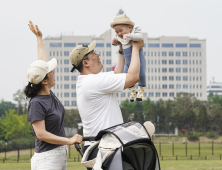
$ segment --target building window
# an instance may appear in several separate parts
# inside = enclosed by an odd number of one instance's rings
[[[72,95],[72,97],[76,97],[76,93],[71,93]]]
[[[201,60],[199,60],[199,64],[201,65]]]
[[[69,80],[69,76],[64,76],[64,80],[67,81]]]
[[[196,68],[196,72],[198,72],[198,68]]]
[[[188,85],[187,84],[183,84],[183,89],[187,89],[188,87]]]
[[[76,84],[72,84],[71,87],[72,89],[76,89]]]
[[[69,72],[69,68],[64,68],[64,72]]]
[[[188,80],[188,76],[183,76],[183,81],[187,81]]]
[[[174,47],[173,44],[162,44],[162,47]]]
[[[202,77],[200,75],[200,81],[202,81]]]
[[[162,64],[167,64],[167,60],[162,60]]]
[[[169,68],[169,72],[174,72],[174,68]]]
[[[176,72],[181,72],[181,68],[176,68]]]
[[[151,52],[151,56],[153,56],[153,52]]]
[[[169,60],[169,64],[174,64],[174,60]]]
[[[111,47],[111,43],[106,43],[106,47]]]
[[[162,52],[162,56],[167,56],[167,53],[166,52]]]
[[[165,81],[167,80],[167,77],[166,76],[162,76],[162,80]]]
[[[69,97],[69,93],[64,93],[64,97]]]
[[[76,101],[72,101],[72,105],[75,106],[76,106]]]
[[[144,56],[146,56],[146,52],[144,52]]]
[[[151,60],[151,64],[153,64],[153,60]]]
[[[69,60],[64,60],[64,64],[69,64]]]
[[[62,47],[62,43],[50,43],[50,47]]]
[[[189,70],[187,68],[183,68],[183,72],[187,72]]]
[[[51,55],[51,50],[50,52],[50,57]]]
[[[71,80],[76,80],[76,76],[71,76]]]
[[[64,101],[64,105],[67,106],[69,106],[69,101]]]
[[[160,97],[160,93],[156,93],[156,97]]]
[[[172,81],[174,80],[174,76],[169,76],[169,80]]]
[[[180,56],[180,52],[176,52],[176,56]]]
[[[176,60],[176,64],[180,64],[182,62],[180,60]]]
[[[167,68],[162,68],[162,72],[167,72]]]
[[[116,93],[116,97],[120,96],[119,95],[119,93]],[[129,96],[128,95],[128,97],[129,97]]]
[[[64,88],[67,89],[69,89],[69,84],[64,84]]]
[[[106,68],[106,71],[109,72],[113,69],[110,68]]]
[[[187,52],[183,52],[183,56],[187,56]]]
[[[181,89],[181,85],[179,84],[177,84],[176,87],[176,89]]]
[[[201,44],[190,44],[190,46],[189,44],[190,48],[201,48]]]
[[[149,94],[149,97],[153,97],[153,93],[151,91]]]
[[[176,76],[176,80],[179,81],[181,80],[181,77],[180,76]]]
[[[170,89],[174,89],[174,84],[170,84],[169,87]]]
[[[60,51],[60,56],[62,56],[62,51]]]
[[[96,43],[96,47],[104,47],[104,43]]]
[[[69,51],[64,51],[64,56],[69,56]]]
[[[179,48],[187,48],[187,44],[176,44],[176,47]]]
[[[201,56],[201,52],[199,52],[199,56]]]
[[[164,97],[167,97],[167,93],[162,93],[163,98]]]
[[[198,56],[198,52],[196,52],[196,56]]]
[[[183,64],[187,64],[187,60],[183,60]]]
[[[167,85],[165,84],[163,84],[162,87],[163,89],[167,89]]]
[[[174,93],[172,91],[170,94],[170,97],[174,97]]]
[[[64,47],[76,47],[76,43],[64,43]]]
[[[106,54],[106,56],[111,56],[111,51],[107,51]]]
[[[121,93],[121,97],[125,97],[125,93]]]
[[[148,47],[158,48],[159,46],[159,44],[148,44]]]
[[[90,43],[78,43],[78,45],[90,45]]]
[[[169,52],[169,56],[174,56],[174,52]]]
[[[55,51],[53,51],[53,56],[55,56]]]
[[[111,60],[106,60],[106,64],[111,64]]]

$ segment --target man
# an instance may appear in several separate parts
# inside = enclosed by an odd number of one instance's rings
[[[140,68],[139,49],[143,47],[144,43],[143,41],[139,42],[132,42],[133,47],[131,63],[128,70],[128,73],[123,73],[124,66],[124,62],[125,62],[122,50],[122,45],[120,45],[119,50],[119,56],[117,64],[114,72],[110,72],[100,73],[103,67],[100,60],[99,55],[94,52],[96,44],[95,40],[89,45],[80,45],[74,48],[71,53],[70,57],[70,61],[73,66],[72,72],[75,68],[81,73],[79,74],[76,88],[77,94],[77,104],[80,115],[82,120],[83,126],[83,132],[84,136],[96,136],[99,131],[115,125],[123,123],[122,115],[116,96],[116,92],[121,92],[125,89],[131,87],[138,82],[139,78]],[[85,144],[84,151],[90,144],[90,142],[86,142]]]

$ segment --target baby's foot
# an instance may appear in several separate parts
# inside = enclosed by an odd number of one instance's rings
[[[143,100],[143,96],[145,89],[146,88],[142,86],[138,86],[138,91],[136,99],[138,101],[142,101]]]
[[[134,102],[137,92],[137,88],[136,90],[135,86],[131,87],[129,89],[130,93],[131,91],[130,97],[130,101],[133,102]]]

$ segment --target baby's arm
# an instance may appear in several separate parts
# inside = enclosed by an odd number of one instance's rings
[[[135,30],[131,33],[130,34],[130,40],[135,41],[141,41],[143,38],[142,32],[140,27],[139,26],[135,26]]]

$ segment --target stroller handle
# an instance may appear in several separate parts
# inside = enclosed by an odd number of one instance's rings
[[[74,145],[76,149],[80,154],[83,158],[83,152],[79,144],[80,143],[75,143]],[[95,136],[91,136],[87,137],[83,137],[83,140],[81,141],[94,141]]]

